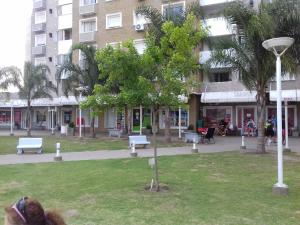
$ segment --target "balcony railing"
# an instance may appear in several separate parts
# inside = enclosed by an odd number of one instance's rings
[[[203,25],[209,30],[209,36],[223,36],[230,35],[234,34],[234,27],[233,27],[226,21],[224,17],[220,17],[219,18],[215,18],[205,19],[207,20],[203,21]]]
[[[39,10],[46,9],[46,0],[41,0],[39,1],[35,1],[33,7],[35,10]]]
[[[32,30],[34,30],[32,31],[37,33],[40,32],[45,32],[46,30],[46,23],[41,23],[37,24],[34,24]]]
[[[44,45],[39,45],[41,46],[36,46],[32,48],[32,54],[35,55],[45,55],[46,53],[46,46]]]
[[[226,2],[231,2],[234,0],[200,0],[200,4],[201,6],[205,6],[217,4],[228,3]]]
[[[97,31],[93,31],[93,32],[80,33],[79,37],[79,41],[82,42],[95,42],[96,40]]]
[[[200,64],[204,64],[211,58],[212,52],[210,51],[202,51],[198,54],[200,54],[199,61]],[[210,65],[211,70],[212,69],[227,68],[231,67],[230,65],[226,65],[218,63],[219,64],[213,63]],[[229,50],[225,50],[223,51],[228,51],[229,53]]]
[[[88,5],[83,5],[79,7],[79,14],[83,16],[87,16],[96,14],[97,12],[97,5],[99,4],[92,4]]]

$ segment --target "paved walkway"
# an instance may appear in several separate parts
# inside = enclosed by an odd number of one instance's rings
[[[130,158],[130,150],[125,149],[123,150],[110,150],[92,151],[76,152],[62,153],[63,160],[66,161],[94,160],[115,159]],[[216,144],[203,144],[197,145],[198,150],[199,148],[199,153],[210,153],[232,151],[239,151],[241,143],[241,137],[215,137]],[[4,155],[0,156],[0,165],[18,164],[31,163],[39,163],[54,162],[54,152],[49,154],[40,154],[42,155],[33,154],[15,155],[17,154]],[[193,154],[191,152],[192,144],[189,146],[184,147],[180,147],[158,148],[158,156],[179,155]],[[292,151],[300,153],[300,138],[290,138],[289,141]],[[153,149],[137,149],[138,157],[153,157]],[[247,138],[246,136],[246,141],[247,149],[256,149],[256,138],[251,137]],[[271,143],[271,146],[266,146],[267,151],[276,151],[276,145]]]

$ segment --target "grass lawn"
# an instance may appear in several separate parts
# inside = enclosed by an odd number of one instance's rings
[[[101,150],[109,150],[128,149],[128,140],[125,138],[120,139],[118,138],[110,138],[106,136],[94,139],[92,138],[84,138],[80,140],[78,137],[51,136],[43,136],[43,148],[45,153],[53,153],[56,151],[55,146],[56,143],[59,142],[61,143],[61,151],[64,152],[92,151]],[[16,148],[18,141],[19,137],[13,136],[0,136],[0,154],[12,154],[16,153]],[[186,144],[182,142],[174,142],[170,144],[166,144],[161,141],[157,143],[160,147],[175,146],[183,146]]]
[[[279,225],[300,224],[300,156],[290,154],[284,164],[285,172],[285,182],[289,185],[290,191],[289,196],[272,196],[272,186],[276,181],[276,156],[272,154],[260,155],[232,153],[199,154],[185,156],[159,157],[160,180],[170,188],[168,192],[151,193],[144,190],[145,185],[150,183],[151,172],[146,159],[134,159],[73,162],[0,166],[0,208],[10,204],[22,196],[26,195],[33,196],[41,200],[47,208],[56,208],[61,210],[69,225],[143,225],[150,224],[173,225],[205,225],[209,224],[218,225],[246,225],[250,224],[265,225]],[[0,221],[3,217],[3,210],[0,210]]]

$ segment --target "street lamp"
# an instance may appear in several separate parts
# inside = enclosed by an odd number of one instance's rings
[[[81,133],[82,127],[82,123],[81,119],[82,115],[82,111],[80,106],[80,102],[82,98],[82,93],[88,89],[88,86],[82,86],[78,87],[74,90],[79,91],[79,95],[80,93],[79,98],[79,136],[81,139],[82,135],[82,131]]]
[[[286,51],[294,42],[294,38],[284,37],[276,38],[267,40],[262,43],[262,46],[266,49],[273,52],[276,57],[276,76],[277,98],[277,142],[278,164],[278,181],[273,187],[273,193],[275,194],[286,195],[288,192],[288,186],[283,183],[283,158],[282,154],[283,150],[282,141],[282,104],[281,81],[281,60],[280,58]]]

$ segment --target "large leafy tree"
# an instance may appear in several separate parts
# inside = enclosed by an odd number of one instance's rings
[[[64,95],[68,96],[71,93],[78,97],[78,92],[75,90],[79,87],[87,87],[84,93],[88,96],[92,95],[94,87],[96,84],[100,83],[99,75],[99,71],[97,63],[95,59],[95,54],[97,49],[93,46],[80,43],[72,45],[68,58],[69,59],[65,61],[63,65],[58,68],[56,73],[58,82],[62,84],[61,86],[63,91]],[[94,109],[90,108],[95,112],[92,115],[91,125],[92,133],[92,137],[96,137],[95,126],[95,116],[97,115]],[[80,65],[74,62],[75,52],[81,51],[82,60]]]
[[[2,87],[7,88],[11,85],[17,87],[19,91],[18,94],[21,99],[26,99],[27,103],[26,121],[27,127],[27,136],[31,136],[31,104],[32,100],[39,98],[43,98],[44,97],[52,99],[52,94],[56,92],[56,87],[49,80],[47,75],[50,71],[47,65],[40,65],[36,66],[30,62],[25,62],[24,68],[24,72],[23,77],[21,72],[18,68],[13,66],[11,67],[5,67],[0,70],[1,76],[5,77],[2,84]]]
[[[233,71],[238,72],[241,81],[249,91],[257,91],[256,101],[257,99],[258,125],[257,152],[265,153],[264,136],[264,127],[267,97],[266,90],[270,81],[275,76],[275,64],[274,55],[266,50],[262,46],[262,42],[267,39],[275,37],[277,35],[276,31],[278,31],[273,19],[276,17],[280,17],[280,15],[270,15],[269,10],[268,12],[269,5],[261,4],[257,10],[252,9],[248,7],[241,2],[237,1],[229,4],[225,11],[225,17],[229,23],[237,28],[237,34],[235,38],[222,40],[215,45],[215,50],[212,56],[211,63],[220,63],[227,66],[231,66]],[[283,57],[283,63],[286,69],[290,70],[293,69],[294,62],[288,53]]]

